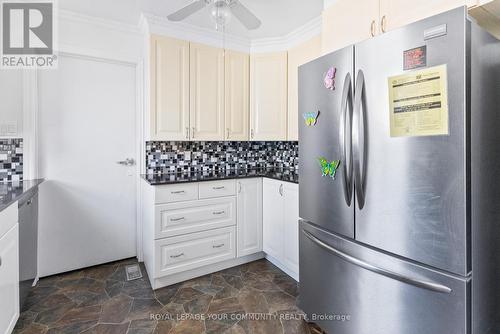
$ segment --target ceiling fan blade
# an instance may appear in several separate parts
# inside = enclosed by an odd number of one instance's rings
[[[198,11],[202,9],[206,6],[206,1],[204,0],[199,0],[195,2],[194,2],[189,5],[184,7],[177,11],[171,14],[167,17],[170,21],[180,21],[184,19]]]
[[[231,10],[234,15],[247,29],[252,30],[259,28],[261,25],[261,21],[247,8],[237,0],[233,0],[230,5]]]

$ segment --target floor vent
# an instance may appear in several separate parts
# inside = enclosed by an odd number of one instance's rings
[[[129,265],[125,267],[126,274],[128,282],[129,281],[136,280],[142,278],[142,273],[139,264],[132,264],[134,265]]]

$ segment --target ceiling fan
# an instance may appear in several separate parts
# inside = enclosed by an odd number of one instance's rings
[[[211,6],[211,14],[216,24],[216,28],[218,29],[226,25],[232,14],[249,30],[253,30],[259,28],[262,22],[247,8],[238,0],[197,0],[190,4],[173,13],[167,17],[171,21],[180,21],[201,10],[207,6]]]

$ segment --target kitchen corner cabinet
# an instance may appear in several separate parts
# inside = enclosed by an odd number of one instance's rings
[[[225,52],[225,140],[244,141],[249,139],[249,121],[250,67],[250,58],[248,54],[227,50]]]
[[[150,139],[155,140],[185,140],[189,139],[189,42],[178,40],[171,38],[159,36],[152,36],[151,41],[151,57],[150,61],[151,65],[151,85],[150,89],[151,93],[150,106]]]
[[[287,130],[287,52],[280,52],[276,53],[258,54],[251,55],[250,73],[250,139],[256,141],[275,141],[286,140]]]
[[[19,316],[19,247],[17,202],[0,213],[0,332],[8,334],[12,332]]]
[[[292,141],[298,141],[299,108],[298,107],[298,67],[320,56],[321,54],[321,36],[316,36],[308,41],[293,48],[288,51],[288,105],[287,128],[287,140]]]
[[[244,179],[237,182],[238,191],[237,196],[237,220],[238,224],[237,231],[237,256],[240,257],[256,253],[262,251],[262,221],[263,217],[262,210],[262,178],[256,178],[254,179]]]
[[[267,179],[263,179],[263,251],[270,256],[269,260],[279,267],[295,279],[298,279],[299,265],[298,234],[298,185],[290,183]]]
[[[224,140],[224,50],[199,44],[191,43],[190,46],[190,111],[191,139],[198,140],[213,140],[215,141]]]
[[[372,37],[403,26],[411,23],[443,12],[461,6],[473,7],[478,5],[478,0],[423,0],[419,1],[403,0],[338,0],[323,11],[322,18],[322,52],[325,54]]]

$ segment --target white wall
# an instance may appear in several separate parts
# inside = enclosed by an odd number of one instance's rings
[[[23,127],[23,72],[20,70],[0,70],[0,138],[9,137],[22,137]],[[9,125],[14,125],[17,129],[15,133],[8,133],[7,126]]]

